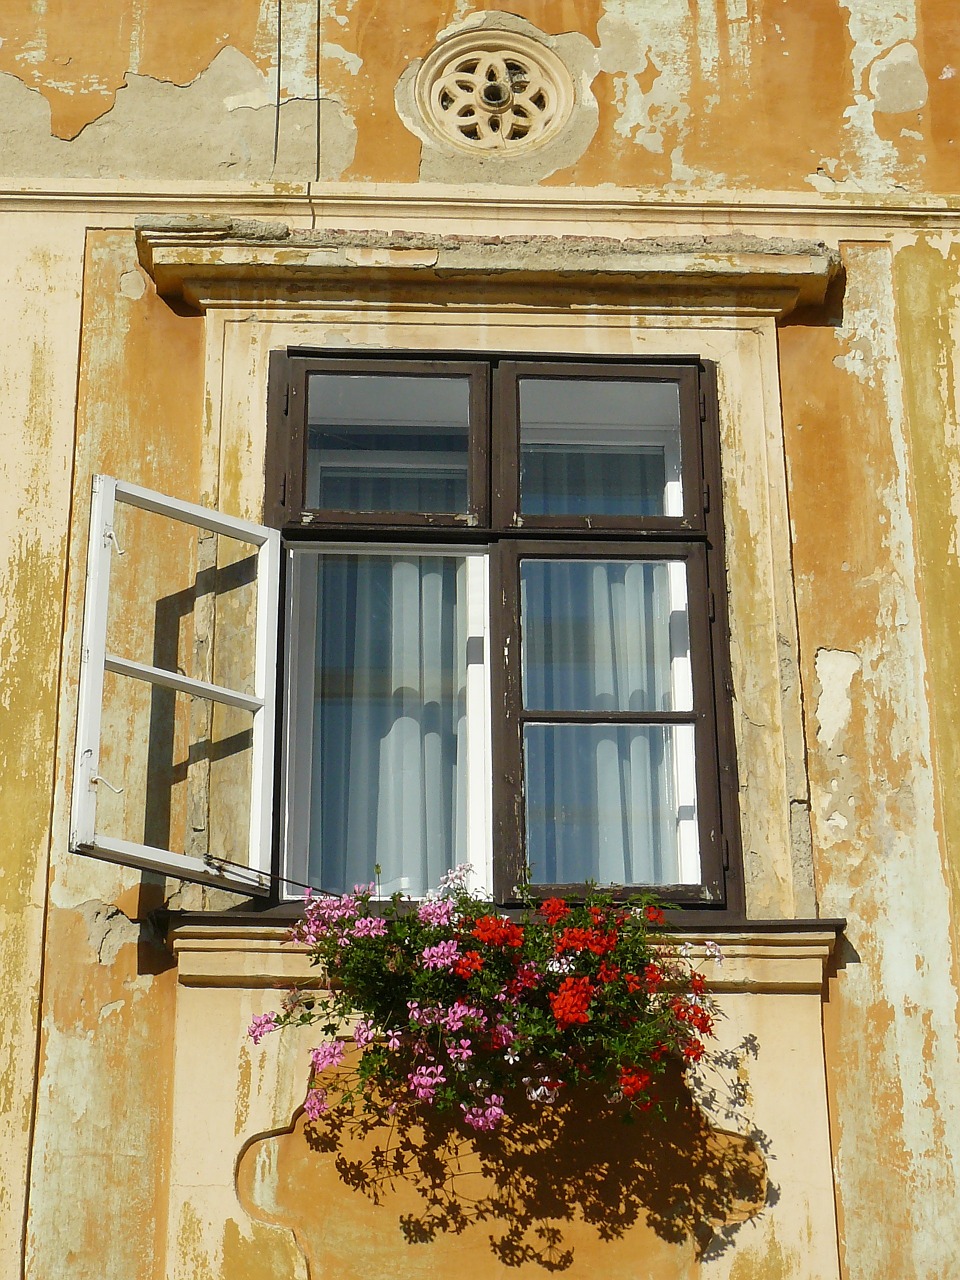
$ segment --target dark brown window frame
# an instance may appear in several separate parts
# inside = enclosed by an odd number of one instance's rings
[[[732,711],[721,493],[720,446],[715,367],[694,357],[663,359],[558,357],[494,353],[342,352],[291,350],[273,353],[270,370],[265,519],[281,529],[289,547],[308,541],[343,541],[479,543],[490,547],[491,585],[490,652],[503,654],[506,637],[512,637],[512,661],[490,663],[492,688],[494,899],[510,905],[523,870],[522,760],[520,756],[519,609],[514,584],[521,554],[588,558],[681,559],[689,565],[690,641],[694,678],[695,759],[702,881],[695,885],[655,886],[664,901],[709,909],[712,918],[742,919],[744,900],[739,834],[738,781]],[[307,378],[314,372],[387,373],[415,377],[463,375],[470,377],[469,513],[341,512],[304,509]],[[681,516],[603,517],[519,515],[519,377],[674,381],[679,385],[683,512]],[[583,892],[584,885],[536,886],[535,895]]]
[[[723,901],[723,851],[718,836],[720,828],[719,793],[713,762],[717,735],[716,712],[710,654],[710,609],[705,546],[699,542],[552,539],[548,541],[503,539],[498,545],[494,561],[492,647],[505,658],[492,667],[493,704],[500,712],[493,721],[494,801],[494,847],[504,851],[499,863],[494,861],[494,894],[498,901],[510,901],[514,887],[523,877],[523,861],[519,855],[525,841],[522,788],[512,786],[512,778],[523,777],[523,728],[526,723],[654,725],[692,724],[694,728],[701,876],[699,884],[657,885],[657,892],[680,904]],[[693,683],[693,703],[690,711],[650,712],[545,711],[523,708],[519,581],[519,564],[523,558],[570,560],[678,561],[687,567],[689,636]],[[583,889],[581,885],[556,882],[550,890],[569,895]]]

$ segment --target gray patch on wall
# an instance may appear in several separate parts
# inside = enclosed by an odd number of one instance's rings
[[[0,153],[6,178],[67,178],[104,177],[126,179],[308,181],[316,178],[336,180],[353,159],[357,130],[338,102],[328,98],[308,99],[288,99],[279,107],[279,135],[276,139],[277,109],[271,101],[270,80],[241,53],[228,45],[191,84],[183,87],[129,73],[112,109],[86,127],[70,142],[50,135],[50,108],[41,95],[10,74],[0,74]],[[318,116],[320,133],[320,170],[317,175],[317,138]]]
[[[902,43],[874,62],[870,68],[869,79],[870,90],[874,97],[874,107],[877,112],[888,113],[900,113],[920,110],[926,104],[928,93],[928,84],[919,60],[917,49],[910,43]]]

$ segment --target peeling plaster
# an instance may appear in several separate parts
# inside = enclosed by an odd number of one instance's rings
[[[313,76],[306,96],[284,100],[279,109],[279,135],[276,162],[274,156],[276,121],[275,82],[235,48],[225,47],[193,82],[184,87],[129,73],[112,109],[84,128],[70,143],[51,135],[49,106],[40,94],[12,75],[0,74],[0,144],[7,176],[39,178],[101,176],[128,178],[176,177],[180,179],[275,179],[308,180],[317,176],[317,106]],[[319,105],[322,145],[320,177],[337,178],[352,160],[357,132],[338,103],[323,97]]]
[[[845,972],[831,1038],[831,1069],[836,1100],[837,1160],[846,1258],[864,1260],[875,1256],[876,1220],[860,1206],[874,1203],[882,1182],[865,1152],[884,1152],[883,1192],[894,1204],[889,1229],[897,1244],[884,1274],[952,1275],[960,1240],[954,1227],[944,1229],[943,1208],[957,1193],[953,1160],[960,1147],[960,1069],[956,1049],[958,995],[950,965],[949,898],[937,831],[927,664],[924,652],[904,402],[903,371],[898,354],[890,252],[885,246],[846,246],[847,289],[840,337],[845,353],[834,362],[853,382],[843,422],[866,418],[874,424],[839,447],[831,464],[860,478],[868,543],[858,581],[847,580],[844,596],[855,603],[849,620],[827,623],[834,635],[850,634],[850,648],[819,648],[815,668],[821,684],[816,745],[811,764],[814,833],[823,912],[848,917],[847,936],[860,961]],[[801,630],[823,628],[800,607]],[[863,1106],[864,1081],[870,1081],[871,1105]],[[849,1274],[872,1275],[862,1260]],[[917,968],[918,946],[927,963]]]
[[[850,686],[853,678],[861,668],[860,659],[855,653],[824,649],[819,649],[816,654],[815,667],[820,688],[816,711],[818,722],[817,738],[827,750],[833,750],[838,737],[848,725],[851,711]]]
[[[144,927],[131,920],[114,905],[92,900],[79,905],[78,911],[84,922],[90,947],[96,955],[98,964],[110,966],[115,962],[122,946],[139,943]]]
[[[887,113],[897,113],[918,111],[926,104],[928,92],[927,80],[921,66],[916,48],[911,44],[903,43],[871,65],[869,76],[869,86],[874,98],[875,111]]]
[[[617,134],[658,155],[668,149],[675,158],[673,179],[688,176],[682,161],[682,138],[690,115],[691,63],[688,33],[689,8],[686,0],[660,0],[654,5],[627,0],[605,0],[604,15],[598,22],[601,68],[612,75],[618,116],[614,127]],[[714,24],[707,23],[704,29],[708,40],[706,59],[712,62],[717,56],[712,39]],[[645,93],[640,78],[651,67],[657,74]]]
[[[807,176],[807,181],[818,190],[889,190],[899,188],[922,159],[905,161],[896,145],[879,134],[874,113],[917,111],[926,101],[927,83],[912,42],[917,36],[916,0],[904,0],[895,6],[880,0],[841,0],[841,7],[848,11],[848,30],[853,43],[851,58],[853,101],[844,112],[844,131],[850,144],[841,157],[824,158],[816,173]]]

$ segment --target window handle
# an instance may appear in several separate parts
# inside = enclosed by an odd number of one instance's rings
[[[90,780],[91,784],[104,784],[109,790],[115,794],[120,795],[124,793],[124,788],[115,786],[102,776],[96,773]]]
[[[112,543],[118,555],[121,556],[127,554],[121,547],[114,528],[108,528],[104,530],[104,544]]]

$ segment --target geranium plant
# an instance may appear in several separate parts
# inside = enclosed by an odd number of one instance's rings
[[[313,1121],[332,1105],[421,1106],[449,1112],[474,1129],[494,1129],[504,1117],[510,1091],[520,1085],[531,1098],[548,1104],[583,1079],[601,1081],[609,1103],[629,1111],[649,1109],[657,1101],[656,1082],[670,1058],[685,1066],[702,1058],[715,1016],[702,976],[663,932],[664,915],[654,899],[642,895],[624,902],[598,890],[575,902],[556,897],[529,903],[517,919],[505,918],[465,887],[467,868],[461,866],[443,878],[437,892],[416,903],[397,896],[383,904],[370,884],[342,897],[310,896],[291,937],[309,949],[311,962],[323,967],[329,991],[295,990],[280,1011],[255,1018],[249,1030],[254,1041],[284,1025],[317,1024],[325,1039],[311,1053],[312,1071],[304,1109]],[[340,1068],[351,1040],[359,1052],[355,1068]]]

